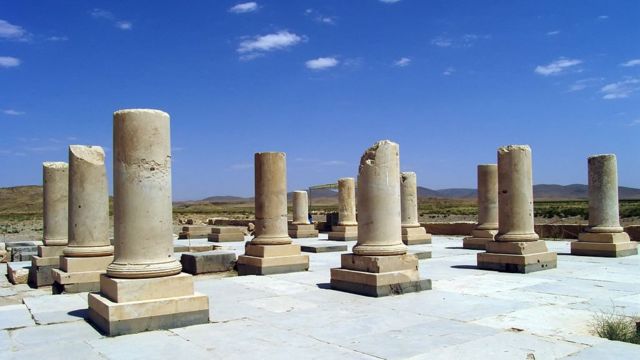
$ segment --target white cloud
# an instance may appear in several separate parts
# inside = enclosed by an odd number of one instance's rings
[[[440,47],[449,47],[453,45],[453,41],[452,39],[440,36],[431,40],[431,44]]]
[[[449,76],[453,74],[456,71],[454,67],[448,67],[443,71],[443,75],[445,76]]]
[[[12,67],[16,67],[20,65],[21,63],[20,59],[14,57],[4,56],[0,56],[0,67],[8,68]]]
[[[5,115],[18,116],[26,114],[24,113],[26,112],[20,111],[19,111],[12,109],[6,109],[2,111]]]
[[[634,78],[630,78],[617,82],[608,84],[604,86],[599,91],[604,94],[602,99],[610,100],[617,99],[626,98],[634,92],[640,90],[640,79]]]
[[[252,38],[241,41],[237,49],[238,53],[243,54],[240,59],[249,60],[260,56],[265,52],[284,49],[295,45],[303,41],[303,37],[293,33],[284,30],[275,33],[264,35],[257,35]]]
[[[320,58],[309,60],[305,63],[306,67],[313,70],[322,70],[337,66],[339,62],[335,57],[320,57]]]
[[[347,163],[347,162],[340,160],[329,160],[327,161],[323,161],[318,164],[321,166],[339,166],[346,165]]]
[[[607,15],[601,15],[596,18],[599,20],[606,20],[610,17]]]
[[[630,126],[640,126],[640,119],[637,119],[632,121],[627,125]]]
[[[379,0],[380,2],[390,4],[396,3],[402,0]]]
[[[431,44],[440,47],[454,47],[458,48],[471,47],[477,42],[481,40],[487,40],[491,38],[491,35],[485,34],[476,34],[470,33],[455,37],[451,37],[442,35],[434,38],[431,40]]]
[[[20,26],[12,24],[5,20],[0,19],[0,38],[5,39],[13,40],[24,41],[28,40],[29,34],[25,29]]]
[[[70,39],[66,36],[51,36],[45,39],[48,41],[58,42],[63,41],[67,41]]]
[[[583,90],[587,88],[595,85],[603,80],[603,78],[586,78],[588,79],[583,79],[575,81],[574,83],[570,85],[567,91],[568,92],[574,92]]]
[[[394,61],[393,65],[397,67],[405,67],[409,65],[410,65],[411,61],[413,61],[409,58],[407,57],[403,57],[399,59],[395,61]]]
[[[228,10],[229,12],[238,14],[241,13],[247,13],[254,12],[258,10],[258,6],[256,2],[248,2],[244,3],[240,3],[235,5]]]
[[[326,16],[315,10],[311,8],[309,8],[305,10],[305,15],[313,18],[313,20],[319,23],[331,25],[335,25],[335,23],[336,17]]]
[[[548,36],[554,36],[559,34],[561,32],[558,30],[553,30],[555,31],[550,31],[545,34]]]
[[[539,74],[544,76],[555,75],[559,74],[573,67],[582,63],[582,61],[577,59],[569,59],[561,57],[547,65],[538,65],[534,70],[535,73]]]
[[[640,59],[633,59],[619,65],[622,65],[620,66],[627,67],[640,66]]]
[[[117,21],[115,25],[116,27],[122,30],[131,30],[133,25],[132,24],[130,21]]]

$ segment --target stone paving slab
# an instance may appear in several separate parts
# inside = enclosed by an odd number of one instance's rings
[[[58,324],[31,326],[11,331],[11,344],[14,351],[30,349],[35,347],[48,346],[55,343],[65,343],[68,349],[73,349],[74,344],[96,339],[102,338],[102,335],[95,330],[92,326],[83,321],[71,322]]]
[[[27,307],[24,305],[15,304],[17,305],[9,305],[0,307],[0,329],[10,329],[26,327],[35,325],[35,324]]]
[[[87,293],[79,293],[75,294],[51,295],[24,298],[23,301],[31,313],[37,324],[48,324],[84,320],[87,314]]]
[[[104,358],[109,359],[181,359],[198,360],[213,359],[212,355],[203,348],[199,346],[195,346],[186,339],[168,331],[152,331],[149,332],[111,338],[105,338],[88,341],[88,344],[98,353]],[[228,338],[223,341],[228,343],[233,340]]]
[[[563,358],[569,360],[591,360],[614,359],[636,359],[640,358],[640,346],[637,345],[614,341],[605,341],[607,342],[602,342],[593,346]]]

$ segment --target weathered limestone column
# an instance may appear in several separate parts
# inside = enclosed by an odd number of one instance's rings
[[[29,271],[28,283],[35,288],[53,284],[52,270],[59,267],[60,256],[68,242],[68,193],[69,173],[68,164],[64,162],[43,162],[43,241],[44,245],[38,246],[38,255],[32,257],[32,265]]]
[[[288,234],[287,213],[286,158],[285,153],[278,152],[255,153],[255,207],[256,219],[255,232],[256,236],[245,248],[245,255],[240,256],[237,263],[239,275],[264,275],[308,270],[309,262],[308,256],[300,254],[300,245],[292,244]]]
[[[555,268],[557,263],[557,253],[549,252],[544,241],[539,240],[539,236],[534,232],[533,194],[532,166],[531,149],[526,145],[510,145],[498,149],[498,162],[499,230],[494,240],[486,244],[486,253],[477,254],[478,268],[485,269],[512,272],[526,273]]]
[[[107,268],[107,274],[100,277],[100,294],[89,293],[89,319],[109,335],[127,334],[150,330],[172,328],[208,322],[208,297],[194,292],[192,276],[181,272],[181,266],[173,254],[170,134],[169,115],[159,110],[131,109],[114,112],[114,213],[115,259]]]
[[[329,240],[348,241],[357,240],[357,232],[356,207],[355,180],[352,178],[342,178],[338,180],[339,221],[337,226],[333,226],[331,231],[328,236]]]
[[[318,232],[313,224],[309,223],[309,215],[308,210],[309,206],[308,195],[306,191],[295,191],[293,194],[293,221],[288,226],[288,232],[290,237],[295,238],[314,238],[318,237]]]
[[[403,172],[400,174],[401,194],[401,208],[402,240],[406,245],[431,244],[431,234],[427,233],[425,228],[421,226],[418,220],[418,204],[417,185],[416,174],[413,172]]]
[[[360,161],[358,180],[358,198],[359,214],[358,231],[359,237],[352,254],[343,254],[341,258],[341,268],[331,269],[331,285],[333,289],[371,296],[383,296],[431,289],[431,280],[420,280],[418,270],[418,258],[413,254],[407,254],[407,247],[402,243],[401,228],[401,206],[399,164],[399,145],[386,140],[377,143],[366,151]]]
[[[108,188],[103,148],[97,146],[70,145],[69,151],[69,242],[60,261],[60,269],[53,270],[53,294],[64,293],[74,293],[88,291],[99,291],[100,287],[99,280],[101,274],[105,273],[107,267],[113,260],[113,248],[109,240],[109,213]]]
[[[571,242],[571,254],[576,255],[611,257],[619,257],[637,254],[637,243],[631,242],[629,236],[620,225],[619,216],[617,163],[615,154],[591,155],[588,160],[589,220],[589,226],[579,236],[579,242]]]
[[[477,165],[477,182],[478,224],[472,232],[472,236],[463,239],[463,248],[472,249],[485,250],[487,241],[493,241],[495,236],[498,232],[498,169],[496,164]]]

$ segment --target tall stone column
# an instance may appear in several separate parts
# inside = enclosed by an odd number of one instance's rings
[[[33,287],[47,286],[53,284],[53,277],[52,270],[59,267],[61,255],[68,242],[68,199],[69,173],[68,164],[64,162],[43,162],[43,245],[37,247],[38,256],[32,256],[32,265],[29,271],[28,283]]]
[[[264,275],[300,271],[307,271],[309,263],[308,256],[300,254],[300,245],[292,244],[288,234],[287,213],[286,154],[279,152],[255,153],[255,207],[256,219],[255,232],[256,236],[245,248],[245,255],[240,256],[237,263],[239,275]]]
[[[101,274],[105,273],[107,267],[113,260],[113,248],[109,240],[109,213],[108,188],[103,148],[96,146],[70,145],[69,153],[69,242],[63,253],[59,269],[53,270],[54,283],[53,288],[54,293],[74,293],[88,291],[99,291],[100,287],[99,280]]]
[[[588,158],[588,182],[589,204],[589,225],[578,237],[578,242],[571,242],[571,254],[576,255],[611,257],[619,257],[637,254],[637,243],[631,242],[629,236],[620,225],[619,216],[617,163],[615,154],[593,155]]]
[[[532,166],[531,149],[526,145],[510,145],[498,149],[498,187],[499,207],[498,211],[499,229],[494,241],[486,243],[486,253],[478,253],[477,258],[479,268],[493,270],[524,273],[555,268],[557,263],[557,253],[549,252],[544,241],[539,240],[539,237],[534,230],[533,193]]]
[[[109,335],[127,334],[150,330],[172,328],[208,322],[208,297],[194,292],[192,276],[181,272],[181,266],[173,254],[171,178],[170,121],[168,114],[158,110],[132,109],[114,112],[114,211],[115,259],[107,268],[107,274],[100,277],[100,293],[89,293],[89,319]]]
[[[308,210],[309,206],[308,195],[306,191],[295,191],[293,194],[293,220],[291,224],[289,224],[288,229],[289,236],[293,238],[314,238],[318,237],[318,231],[316,230],[314,225],[309,222],[309,215]]]
[[[377,143],[366,151],[360,161],[358,180],[358,198],[359,214],[358,231],[359,237],[352,254],[343,254],[341,258],[341,268],[331,269],[331,285],[333,289],[371,296],[383,296],[431,289],[431,280],[420,280],[418,270],[418,258],[413,254],[407,254],[407,247],[402,243],[401,226],[401,206],[399,164],[399,144],[386,140]]]
[[[329,240],[348,241],[357,240],[357,233],[356,206],[355,181],[353,178],[342,178],[338,180],[338,198],[339,220],[337,226],[333,226],[331,231],[328,236]]]
[[[487,241],[493,241],[495,236],[498,232],[498,169],[496,164],[477,165],[477,182],[478,224],[472,232],[472,236],[463,239],[463,248],[472,249],[485,250]]]
[[[418,220],[418,204],[417,185],[416,174],[413,172],[402,172],[400,176],[401,192],[402,240],[406,245],[431,244],[431,234],[427,233],[425,228],[421,226]]]

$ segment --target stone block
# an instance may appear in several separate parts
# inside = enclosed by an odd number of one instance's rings
[[[36,266],[52,266],[58,268],[59,266],[60,260],[60,256],[45,257],[41,257],[37,255],[36,255],[32,257],[32,264]]]
[[[622,257],[626,256],[637,255],[638,251],[636,242],[623,242],[607,243],[597,242],[575,241],[571,243],[571,255],[602,257]]]
[[[32,259],[31,266],[29,269],[28,283],[31,287],[38,288],[43,286],[47,286],[52,285],[53,279],[52,270],[58,268],[58,262],[59,258],[57,257],[41,258],[37,256],[33,256]],[[53,263],[53,265],[49,265],[48,263]]]
[[[11,262],[7,263],[7,275],[8,279],[11,283],[15,285],[20,284],[28,284],[29,270],[31,266],[31,261],[21,261],[19,262]]]
[[[244,234],[241,232],[231,232],[227,233],[211,233],[207,235],[207,237],[208,241],[215,242],[239,242],[244,241]]]
[[[382,273],[398,271],[413,270],[418,270],[418,258],[413,254],[409,254],[389,256],[362,256],[349,253],[341,255],[341,268],[349,270],[372,273]]]
[[[66,246],[66,245],[57,246],[53,246],[39,245],[41,246],[37,246],[37,255],[40,257],[59,257],[59,256],[63,255],[63,251]]]
[[[491,238],[483,238],[469,237],[465,237],[463,240],[463,248],[468,249],[482,250],[486,250],[486,243],[494,240]]]
[[[549,252],[545,242],[541,240],[537,241],[529,242],[513,242],[491,241],[486,244],[486,251],[490,253],[507,254],[524,255]]]
[[[407,245],[431,244],[431,234],[427,233],[425,228],[420,226],[415,227],[402,227],[402,241]]]
[[[301,251],[304,252],[314,253],[337,252],[341,252],[349,250],[347,244],[331,244],[322,243],[318,244],[305,244],[301,245]]]
[[[581,232],[578,236],[578,240],[582,242],[599,243],[626,243],[630,242],[630,237],[626,232],[612,233],[599,233]]]
[[[33,245],[27,245],[23,246],[10,246],[10,258],[12,262],[30,261],[33,256],[37,255],[37,246]]]
[[[118,303],[137,302],[164,298],[169,294],[173,297],[188,297],[194,293],[193,277],[185,273],[181,273],[176,275],[155,278],[141,279],[126,279],[112,278],[105,275],[100,275],[100,288],[101,295],[110,301]]]
[[[181,258],[181,262],[184,272],[196,275],[197,274],[221,272],[232,271],[237,260],[236,252],[230,251],[208,251],[206,252],[192,253],[182,254]]]
[[[258,257],[271,257],[292,256],[299,255],[301,251],[300,245],[296,244],[278,245],[255,245],[248,243],[245,247],[245,255],[249,256]]]
[[[552,269],[557,267],[557,254],[554,252],[549,252],[523,255],[490,253],[486,252],[477,254],[477,261],[479,269],[491,270],[515,273],[527,273],[544,270]]]
[[[431,251],[421,250],[409,250],[408,253],[416,256],[419,260],[423,260],[432,258],[432,253]]]
[[[54,281],[52,285],[52,295],[69,294],[75,294],[85,292],[100,292],[100,285],[99,281],[78,283],[62,284]]]
[[[214,226],[212,227],[211,228],[211,233],[214,234],[242,234],[244,235],[246,229],[245,227],[229,226]]]
[[[406,270],[381,273],[373,273],[337,268],[331,269],[331,285],[332,289],[373,297],[377,297],[415,292],[431,289],[431,280],[427,279],[420,279],[418,270]]]
[[[208,225],[187,225],[182,228],[182,232],[179,233],[179,239],[184,239],[203,238],[207,237],[208,234],[211,233],[212,226]]]
[[[60,269],[65,272],[70,273],[82,272],[97,271],[106,271],[107,266],[112,262],[113,262],[114,256],[102,256],[98,257],[60,257]]]
[[[329,232],[328,237],[329,240],[340,241],[357,241],[357,225],[351,225],[349,226],[333,226],[331,232]]]
[[[498,232],[498,230],[491,230],[473,229],[471,233],[472,237],[479,238],[487,238],[491,240],[493,240]]]
[[[259,257],[244,255],[238,257],[237,266],[238,275],[267,275],[294,272],[303,271],[307,271],[309,267],[309,259],[308,255],[302,255],[298,253],[297,255],[266,257]]]
[[[290,237],[295,238],[317,238],[319,233],[315,228],[314,224],[288,224],[288,233]]]

